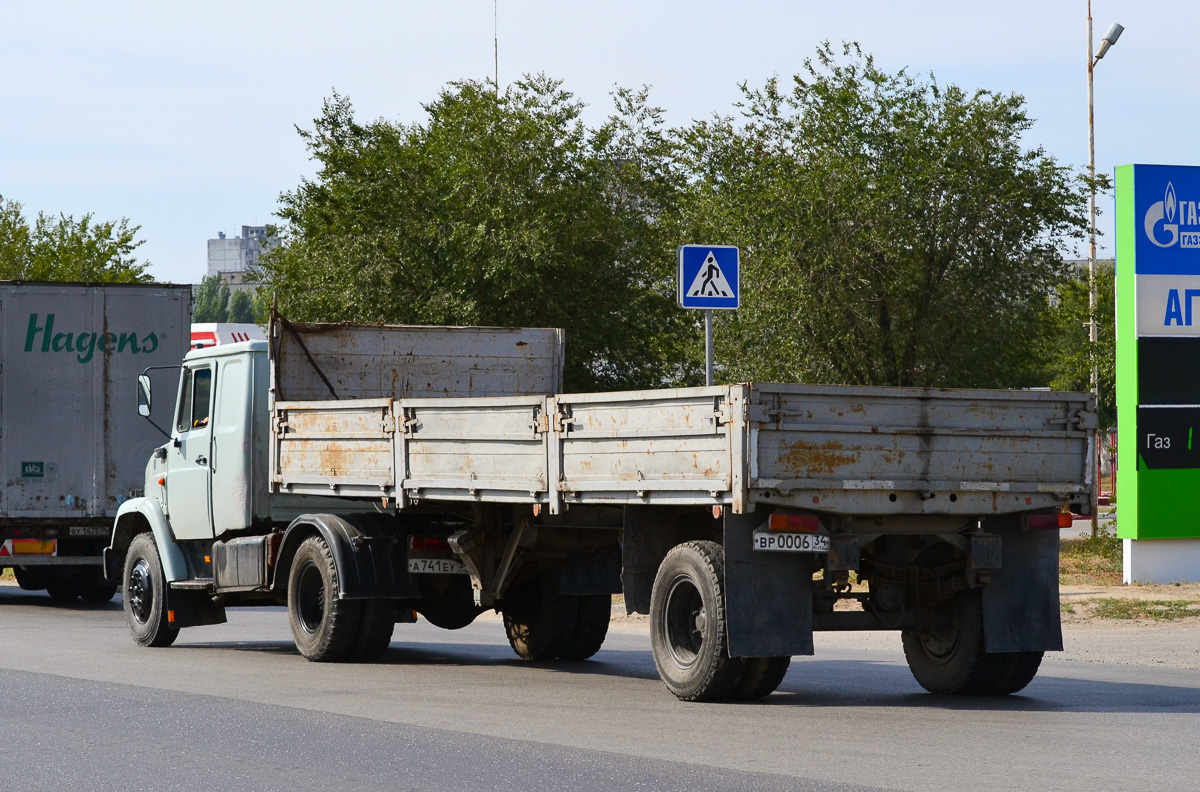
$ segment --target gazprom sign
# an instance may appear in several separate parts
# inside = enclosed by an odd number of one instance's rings
[[[1200,166],[1128,165],[1116,169],[1117,408],[1119,429],[1118,468],[1119,535],[1131,539],[1200,539]]]

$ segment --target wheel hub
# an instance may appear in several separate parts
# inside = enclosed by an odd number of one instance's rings
[[[325,585],[323,576],[320,569],[310,561],[301,570],[297,593],[297,612],[302,629],[309,635],[314,635],[320,627],[325,615]]]
[[[125,596],[129,603],[132,615],[140,623],[145,624],[150,617],[153,604],[153,585],[148,561],[141,557],[131,570],[126,585]]]

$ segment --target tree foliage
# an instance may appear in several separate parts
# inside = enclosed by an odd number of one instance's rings
[[[567,387],[581,390],[696,384],[702,380],[702,314],[674,307],[675,245],[688,242],[740,245],[742,252],[742,309],[720,314],[716,337],[720,378],[894,385],[1004,387],[1047,384],[1055,353],[1041,337],[1061,326],[1047,305],[1054,286],[1069,279],[1058,248],[1084,231],[1085,182],[1042,150],[1021,142],[1031,125],[1021,97],[985,91],[970,93],[901,71],[890,75],[852,44],[837,52],[826,43],[788,86],[775,79],[745,93],[737,113],[668,130],[644,91],[617,90],[613,114],[595,129],[581,122],[581,103],[550,78],[529,77],[500,92],[480,81],[451,82],[429,106],[421,123],[359,122],[348,99],[334,94],[310,130],[299,130],[319,170],[281,198],[284,245],[260,259],[264,293],[275,291],[283,313],[300,320],[558,326],[568,330]]]
[[[25,216],[20,203],[0,197],[0,279],[16,280],[131,283],[149,281],[148,262],[138,262],[133,253],[143,242],[135,238],[141,226],[130,226],[128,219],[112,222],[97,222],[90,212],[79,219],[63,214],[56,216],[39,213],[31,225]]]
[[[230,287],[218,275],[210,275],[205,277],[197,288],[194,296],[193,321],[200,323],[221,323],[230,321]]]
[[[658,111],[646,105],[644,93],[619,92],[617,115],[598,129],[589,129],[580,120],[581,105],[554,80],[534,76],[499,92],[480,82],[454,82],[428,107],[426,123],[357,122],[348,99],[334,95],[311,130],[300,132],[320,167],[316,178],[281,196],[280,216],[286,221],[283,247],[263,257],[259,277],[278,294],[281,310],[296,319],[509,326],[557,326],[567,329],[567,385],[577,390],[664,385],[686,376],[682,346],[688,324],[674,307],[671,251],[657,224],[679,192],[663,159],[667,145]]]
[[[1064,275],[1058,242],[1082,234],[1084,195],[1082,184],[1040,148],[1023,149],[1020,136],[1031,127],[1021,97],[981,91],[972,94],[900,73],[887,74],[853,45],[846,45],[840,59],[826,43],[786,90],[775,78],[756,91],[745,87],[740,119],[718,117],[687,130],[682,156],[692,177],[687,219],[694,238],[741,245],[744,265],[743,309],[723,316],[716,338],[726,378],[930,386],[1018,386],[1039,384],[1037,351],[1049,291]]]
[[[1058,390],[1089,390],[1093,363],[1097,367],[1099,398],[1099,427],[1104,428],[1116,425],[1115,328],[1115,275],[1113,261],[1098,261],[1096,282],[1097,302],[1095,317],[1097,324],[1097,341],[1093,345],[1089,339],[1088,327],[1090,320],[1088,275],[1086,269],[1077,272],[1056,287],[1049,318],[1049,329],[1042,337],[1046,373],[1043,378],[1045,383]]]
[[[229,321],[235,323],[253,323],[257,322],[255,303],[252,294],[246,290],[239,290],[232,294],[229,304]]]

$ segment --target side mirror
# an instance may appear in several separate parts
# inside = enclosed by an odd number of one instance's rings
[[[151,413],[151,385],[149,375],[143,374],[138,377],[138,411],[141,416],[145,417],[149,417]]]

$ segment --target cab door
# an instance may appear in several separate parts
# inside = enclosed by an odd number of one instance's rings
[[[168,470],[166,478],[167,509],[170,523],[177,541],[213,538],[211,504],[211,479],[212,433],[210,423],[215,370],[212,362],[203,362],[184,370],[176,413],[175,437],[168,452]]]

